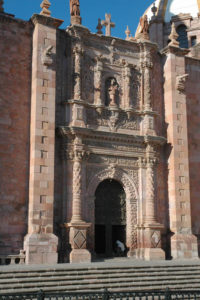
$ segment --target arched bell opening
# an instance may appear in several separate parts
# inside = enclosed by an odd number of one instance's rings
[[[180,48],[188,48],[189,46],[187,32],[187,27],[183,24],[182,24],[178,26],[176,30],[178,34],[178,39],[177,39],[179,43]]]
[[[95,195],[95,252],[98,257],[107,257],[126,256],[126,251],[120,251],[119,247],[117,247],[116,241],[120,241],[126,247],[126,195],[123,186],[118,181],[111,179],[106,179],[99,184],[96,190]]]

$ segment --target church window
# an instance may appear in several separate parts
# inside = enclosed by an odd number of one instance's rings
[[[187,48],[189,47],[188,42],[187,31],[187,27],[185,25],[182,25],[178,26],[177,30],[178,36],[179,34],[178,41],[181,49],[182,48]]]
[[[192,36],[191,39],[191,47],[195,46],[197,43],[197,37],[196,36]]]

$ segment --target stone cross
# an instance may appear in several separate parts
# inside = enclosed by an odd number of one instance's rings
[[[111,36],[111,28],[114,28],[115,27],[115,23],[111,22],[111,14],[105,14],[105,20],[103,20],[102,19],[101,24],[106,27],[106,36]]]
[[[4,10],[3,6],[4,2],[3,0],[0,0],[0,13],[3,12],[4,12]]]

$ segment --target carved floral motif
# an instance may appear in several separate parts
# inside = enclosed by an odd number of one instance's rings
[[[126,113],[126,112],[121,111],[103,110],[101,114],[97,114],[99,113],[93,109],[87,109],[86,113],[87,115],[87,124],[93,126],[103,126],[108,127],[113,131],[117,130],[119,128],[123,129],[138,130],[140,129],[140,117],[136,116],[131,116],[130,119]]]

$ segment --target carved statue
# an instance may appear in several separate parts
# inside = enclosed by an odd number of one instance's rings
[[[110,78],[110,83],[108,87],[108,93],[110,101],[109,105],[114,106],[112,105],[116,106],[117,104],[116,93],[117,95],[118,86],[117,82],[113,77],[111,80]]]
[[[140,32],[144,34],[148,34],[149,32],[149,25],[147,15],[144,15],[144,16],[140,18],[140,22],[141,30]]]
[[[71,16],[80,16],[80,5],[79,0],[70,0],[70,12]]]

